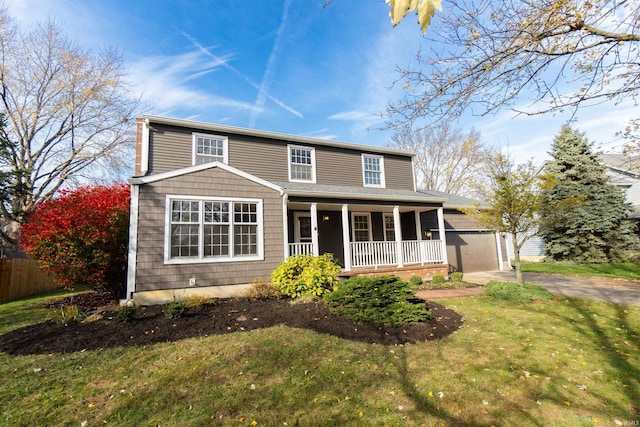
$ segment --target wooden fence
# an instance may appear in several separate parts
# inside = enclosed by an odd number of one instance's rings
[[[58,288],[58,286],[52,278],[47,274],[41,271],[36,261],[29,259],[13,259],[8,258],[0,260],[0,303],[12,301],[19,298]]]

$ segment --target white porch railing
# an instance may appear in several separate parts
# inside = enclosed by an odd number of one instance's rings
[[[391,265],[397,265],[397,259],[396,242],[376,241],[374,242],[354,242],[350,243],[351,259],[351,267],[365,267]]]
[[[351,267],[373,267],[398,265],[397,244],[395,241],[374,241],[372,242],[353,242],[349,243],[351,255]],[[414,241],[402,241],[401,244],[404,265],[419,264],[438,264],[443,262],[442,251],[442,242],[439,240],[418,240]],[[313,247],[312,243],[289,243],[289,256],[313,254]]]
[[[309,243],[289,243],[289,256],[300,255],[308,255],[313,254],[313,245],[310,241]]]
[[[351,258],[351,267],[372,267],[398,265],[397,248],[396,242],[388,242],[376,241],[374,242],[354,242],[350,243]],[[403,261],[403,265],[417,264],[443,263],[442,250],[442,242],[439,240],[417,240],[415,241],[402,241]]]
[[[442,249],[442,242],[439,240],[421,240],[417,241],[403,241],[402,244],[404,264],[418,264],[441,263],[443,262]]]

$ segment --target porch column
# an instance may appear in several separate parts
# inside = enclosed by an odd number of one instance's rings
[[[425,256],[423,248],[423,244],[421,243],[422,237],[422,229],[420,215],[420,211],[416,210],[414,211],[415,215],[416,238],[418,242],[418,247],[421,265],[425,265]]]
[[[351,258],[350,243],[349,222],[348,205],[343,203],[342,208],[342,223],[343,241],[344,263],[344,271],[351,271]]]
[[[442,250],[443,264],[448,265],[447,246],[446,241],[446,237],[444,221],[443,212],[443,208],[439,207],[437,210],[437,214],[438,226],[439,234],[442,245]]]
[[[400,268],[404,267],[402,240],[400,221],[399,206],[393,206],[394,226],[394,231],[396,243],[397,261],[399,269]]]
[[[312,252],[314,256],[319,256],[318,233],[317,203],[311,203],[310,212],[311,219],[312,239]]]

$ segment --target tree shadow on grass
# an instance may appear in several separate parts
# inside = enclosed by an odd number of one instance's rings
[[[490,422],[479,421],[474,417],[470,419],[464,419],[451,413],[438,404],[439,399],[429,396],[417,388],[409,373],[407,357],[405,350],[395,351],[400,360],[396,363],[400,384],[405,395],[415,404],[416,411],[424,415],[430,415],[437,418],[446,425],[450,425],[464,427],[490,426],[496,424],[496,421]],[[523,408],[516,406],[514,410],[526,417],[531,425],[541,426],[545,425],[536,420],[526,412]]]
[[[629,362],[629,358],[636,358],[640,352],[640,331],[634,330],[629,321],[629,314],[624,305],[614,305],[616,316],[616,321],[619,325],[616,330],[620,329],[625,338],[623,342],[630,347],[624,352],[616,348],[616,344],[600,327],[592,311],[586,309],[576,299],[567,299],[568,303],[581,317],[582,322],[574,322],[574,328],[579,332],[585,334],[590,333],[594,337],[604,356],[608,361],[610,366],[618,372],[618,377],[623,381],[622,388],[624,394],[633,405],[631,414],[620,414],[621,417],[626,416],[635,419],[640,419],[640,369]]]
[[[574,311],[575,317],[571,313],[561,314],[555,311],[548,314],[553,316],[559,321],[571,326],[576,333],[585,338],[593,341],[593,350],[597,350],[608,362],[606,366],[615,370],[617,374],[614,376],[621,381],[621,389],[629,402],[633,402],[631,413],[623,413],[626,409],[616,403],[612,403],[609,395],[595,393],[591,388],[589,391],[593,397],[610,408],[607,412],[619,411],[618,418],[632,420],[640,419],[640,404],[638,398],[640,394],[640,369],[628,361],[640,353],[640,330],[635,329],[629,322],[629,313],[624,305],[610,304],[615,311],[614,320],[609,321],[618,325],[616,329],[625,336],[621,340],[627,346],[623,352],[616,340],[611,337],[611,331],[600,326],[597,319],[598,313],[587,307],[588,301],[579,299],[565,297],[561,300]],[[544,390],[544,398],[553,400],[561,405],[565,399],[566,390]],[[521,307],[528,311],[540,313],[534,306],[525,305]],[[596,408],[584,408],[591,411]]]

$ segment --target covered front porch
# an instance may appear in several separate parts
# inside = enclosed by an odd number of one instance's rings
[[[399,269],[414,269],[421,266],[448,266],[443,209],[441,205],[430,203],[393,204],[388,202],[368,203],[357,202],[345,203],[322,201],[287,200],[283,208],[286,220],[285,234],[286,236],[285,257],[301,254],[319,255],[325,253],[333,254],[342,267],[344,273],[366,273],[374,271],[395,271]],[[439,234],[444,239],[433,239],[431,231],[421,229],[420,212],[437,211]]]

